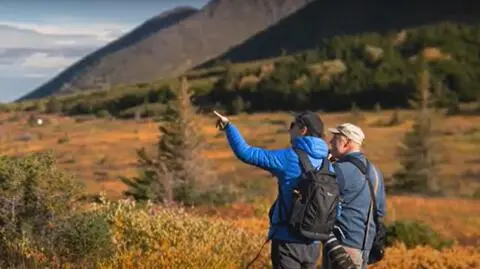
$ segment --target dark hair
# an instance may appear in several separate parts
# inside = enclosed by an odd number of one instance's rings
[[[307,129],[307,135],[317,137],[324,138],[325,136],[323,129],[323,123],[321,119],[314,113],[310,111],[306,111],[295,116],[295,118],[293,122],[292,123],[291,127],[293,127],[293,123],[294,124],[300,128],[302,128],[306,127]]]

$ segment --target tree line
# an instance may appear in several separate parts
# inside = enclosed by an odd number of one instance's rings
[[[372,33],[356,36],[338,36],[321,44],[317,48],[275,63],[270,73],[266,75],[259,69],[234,73],[231,65],[227,64],[225,70],[209,95],[210,99],[223,105],[231,112],[273,110],[286,110],[302,108],[317,109],[328,111],[349,109],[353,103],[362,108],[372,108],[376,103],[386,108],[407,107],[409,99],[415,90],[418,80],[415,71],[419,57],[425,58],[433,82],[433,86],[439,97],[438,106],[453,106],[462,101],[473,101],[479,94],[480,76],[480,27],[476,25],[468,25],[449,23],[442,23],[383,35]]]
[[[412,29],[393,31],[387,34],[367,33],[361,35],[339,36],[323,41],[317,48],[287,57],[282,57],[270,64],[242,68],[230,63],[219,63],[214,72],[203,72],[203,74],[187,76],[195,93],[195,105],[205,108],[219,106],[232,113],[266,111],[306,109],[329,111],[347,110],[354,106],[364,109],[369,109],[379,104],[382,108],[400,108],[408,106],[408,102],[419,80],[414,70],[420,56],[425,58],[435,92],[441,97],[437,101],[439,106],[455,107],[460,102],[474,101],[480,94],[480,28],[478,24],[440,23]],[[160,83],[143,83],[116,89],[103,90],[89,94],[61,97],[53,97],[24,105],[18,104],[17,108],[25,110],[41,110],[54,113],[59,112],[70,115],[93,114],[123,118],[130,118],[140,115],[144,117],[162,116],[167,108],[166,104],[173,98],[170,82]]]

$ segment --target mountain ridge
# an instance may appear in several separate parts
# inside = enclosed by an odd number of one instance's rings
[[[149,36],[136,44],[102,57],[101,60],[82,68],[66,79],[59,76],[54,77],[49,83],[43,85],[20,99],[23,100],[42,97],[61,92],[71,92],[117,85],[143,82],[178,75],[193,67],[227,52],[230,48],[246,40],[256,33],[264,30],[273,25],[279,20],[293,13],[314,0],[242,0],[216,0],[210,2],[198,11],[168,27]]]

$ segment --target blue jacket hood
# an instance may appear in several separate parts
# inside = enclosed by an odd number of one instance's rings
[[[299,137],[295,138],[292,144],[293,147],[298,148],[306,152],[310,156],[314,158],[315,159],[322,159],[326,156],[328,155],[328,151],[329,151],[327,143],[322,139],[317,137],[309,136],[301,136],[303,137]]]

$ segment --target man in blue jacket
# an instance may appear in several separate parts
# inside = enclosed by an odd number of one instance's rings
[[[373,206],[372,209],[370,190],[365,177],[362,173],[348,158],[357,158],[366,165],[366,157],[361,151],[361,147],[365,137],[364,132],[357,126],[349,123],[344,123],[328,130],[334,135],[330,142],[331,149],[331,153],[336,160],[334,165],[341,196],[343,200],[341,213],[337,218],[337,238],[341,243],[354,262],[358,269],[362,269],[366,268],[370,251],[373,241],[375,235],[376,227],[373,217]],[[385,206],[385,193],[383,177],[378,169],[371,163],[370,168],[367,172],[371,181],[375,194],[378,213],[379,217],[384,218],[386,209]],[[330,263],[326,254],[324,260],[322,269],[330,268]]]
[[[293,148],[298,148],[306,152],[314,167],[321,167],[323,160],[328,154],[328,146],[324,139],[324,129],[322,120],[313,112],[304,112],[296,116],[292,122],[289,130],[291,141],[291,147],[275,150],[269,150],[248,145],[236,127],[225,117],[215,112],[221,125],[221,129],[225,130],[229,144],[237,158],[248,164],[267,170],[277,177],[280,191],[278,195],[282,195],[281,199],[277,198],[269,214],[270,224],[268,235],[271,240],[271,260],[274,268],[310,268],[314,269],[320,254],[320,242],[316,241],[305,242],[289,232],[288,228],[281,222],[291,209],[292,190],[299,180],[302,173],[300,161]],[[333,167],[329,168],[333,172]]]

